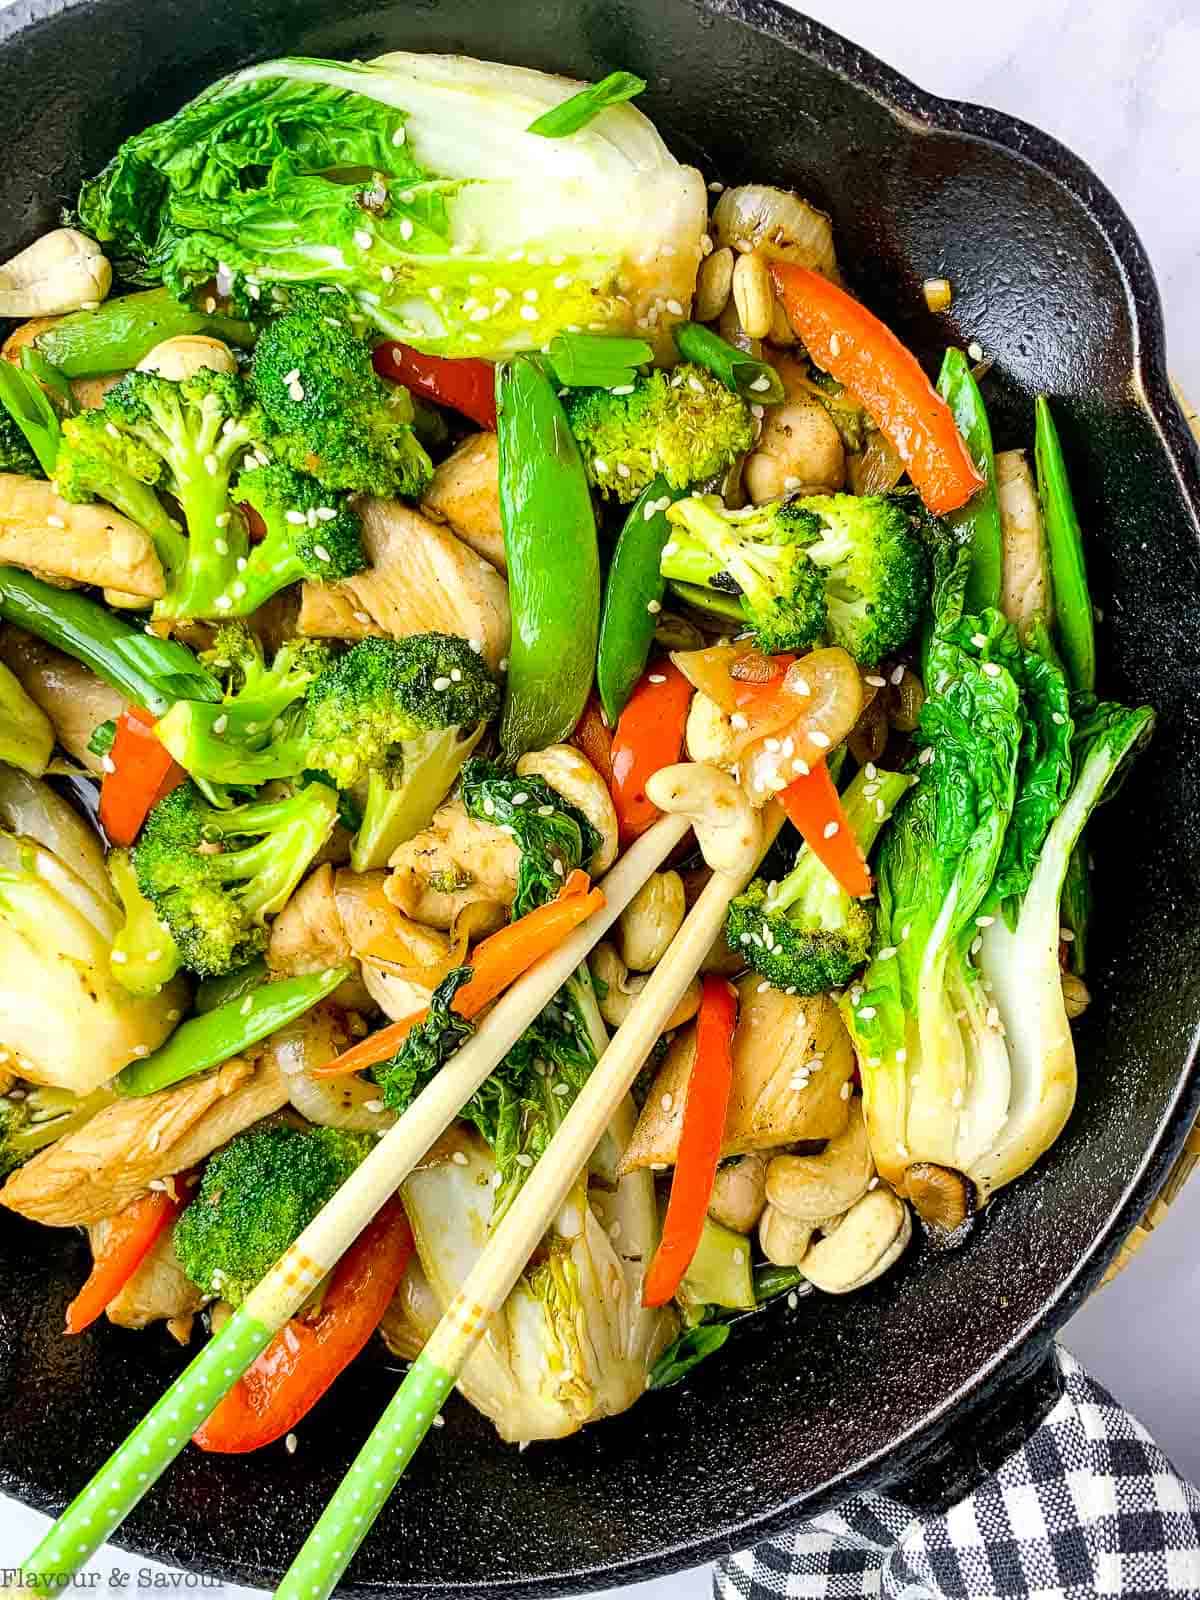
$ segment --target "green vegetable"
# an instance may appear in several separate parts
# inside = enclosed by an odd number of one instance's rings
[[[744,617],[749,621],[759,648],[768,653],[805,650],[823,633],[869,667],[909,639],[927,594],[926,560],[922,546],[912,530],[908,497],[837,494],[775,501],[734,511],[726,510],[717,497],[694,495],[667,510],[675,531],[660,566],[665,578],[740,596]]]
[[[109,719],[104,722],[96,725],[87,743],[87,749],[93,754],[101,757],[110,753],[115,740],[116,730],[115,720]]]
[[[1091,811],[1119,781],[1126,766],[1152,735],[1155,714],[1147,707],[1131,708],[1102,702],[1081,720],[1074,744],[1075,778],[1070,793],[1048,831],[1014,924],[999,919],[984,931],[979,966],[1004,1028],[1012,1074],[1009,1114],[993,1143],[971,1171],[982,1197],[1024,1173],[1060,1133],[1072,1108],[1076,1087],[1075,1055],[1062,993],[1058,955],[1061,891],[1070,858]]]
[[[160,499],[156,489],[168,483],[165,461],[155,449],[113,421],[102,406],[65,419],[54,476],[58,492],[69,501],[87,503],[99,497],[115,507],[150,534],[165,571],[171,573],[184,567],[189,546],[177,522]]]
[[[521,851],[516,894],[511,912],[515,918],[555,898],[571,871],[588,863],[600,839],[589,820],[542,779],[532,775],[519,777],[492,763],[476,758],[468,762],[462,771],[461,794],[467,814],[509,831]]]
[[[107,1088],[98,1089],[81,1098],[64,1089],[40,1085],[21,1085],[19,1099],[10,1093],[0,1097],[0,1181],[22,1165],[40,1150],[82,1127],[100,1110],[112,1102],[113,1096]]]
[[[368,639],[352,646],[309,689],[303,732],[307,767],[323,772],[342,787],[366,782],[365,806],[351,856],[356,872],[384,866],[396,846],[426,826],[501,703],[499,689],[482,660],[461,637],[431,633],[396,639]]]
[[[713,1304],[730,1309],[750,1309],[756,1304],[750,1264],[750,1243],[747,1237],[706,1216],[700,1242],[683,1278],[680,1289],[680,1300],[696,1305]]]
[[[127,139],[103,173],[82,187],[78,225],[100,242],[124,280],[164,284],[181,297],[210,280],[223,263],[241,294],[268,310],[275,287],[308,281],[340,286],[353,295],[364,315],[386,335],[443,355],[495,358],[543,345],[571,324],[624,327],[681,290],[683,262],[695,259],[704,211],[699,175],[678,163],[639,112],[624,105],[565,142],[526,136],[529,123],[577,85],[497,63],[396,52],[369,64],[302,59],[259,63],[215,83],[175,115]]]
[[[670,580],[667,586],[671,593],[684,603],[711,617],[732,622],[740,627],[746,623],[746,615],[739,598],[735,595],[693,584]]]
[[[715,376],[728,388],[750,404],[771,405],[781,404],[786,397],[784,387],[775,368],[770,363],[756,359],[729,343],[704,325],[692,322],[676,324],[672,331],[677,348],[683,360],[705,368]]]
[[[259,801],[219,811],[206,803],[192,782],[182,784],[152,808],[132,855],[140,887],[171,931],[186,966],[204,977],[238,968],[266,947],[265,917],[281,909],[332,830],[337,814],[335,792],[324,783],[313,782],[284,799]]]
[[[295,638],[282,644],[268,668],[259,638],[241,623],[222,624],[206,657],[209,664],[229,675],[230,684],[220,703],[178,701],[156,725],[156,735],[179,764],[195,779],[219,784],[253,788],[271,780],[297,777],[304,769],[322,770],[303,727],[307,689],[332,662],[331,650],[323,641]]]
[[[352,322],[353,304],[348,295],[299,285],[288,290],[286,310],[267,325],[257,342],[250,370],[250,389],[267,423],[271,458],[314,477],[324,491],[359,491],[382,497],[417,497],[433,473],[431,463],[413,430],[414,412],[411,393],[402,385],[384,383],[374,371],[370,348]],[[360,554],[357,566],[327,576],[345,576],[363,566]],[[332,529],[320,528],[322,539]]]
[[[729,945],[775,987],[803,995],[820,994],[845,985],[868,958],[874,926],[873,908],[870,903],[850,897],[806,843],[800,850],[791,871],[777,884],[760,875],[731,903],[725,931]],[[900,773],[865,768],[857,773],[841,797],[847,821],[867,857],[891,813],[913,780]]]
[[[38,383],[18,366],[6,360],[0,362],[0,405],[24,436],[39,465],[42,475],[53,477],[60,442],[60,427],[57,414]]]
[[[33,348],[68,379],[101,376],[134,368],[158,343],[184,334],[206,334],[236,346],[249,347],[254,341],[254,330],[246,321],[196,311],[165,288],[108,298],[96,311],[81,311],[58,318],[34,338]]]
[[[548,138],[559,138],[576,133],[607,108],[631,100],[646,89],[646,80],[626,71],[614,71],[598,82],[581,90],[531,122],[527,131]]]
[[[553,385],[534,361],[519,357],[497,369],[499,497],[507,563],[512,636],[500,738],[509,760],[560,740],[573,729],[584,708],[592,682],[599,626],[600,578],[595,518],[581,460]]]
[[[703,367],[684,363],[669,373],[659,369],[634,380],[632,393],[614,394],[607,388],[572,390],[563,398],[569,425],[579,445],[588,481],[605,494],[627,503],[635,499],[659,473],[675,488],[684,488],[721,473],[754,442],[754,420],[748,406]]]
[[[1088,933],[1092,903],[1091,877],[1088,862],[1086,831],[1073,849],[1064,881],[1061,900],[1062,926],[1071,933],[1066,956],[1068,969],[1077,976],[1084,977],[1087,965]]]
[[[972,549],[972,561],[966,599],[967,609],[974,614],[999,605],[1002,588],[1003,546],[991,433],[985,405],[970,366],[962,350],[947,348],[938,381],[938,389],[948,404],[973,461],[987,481],[964,506],[946,519]]]
[[[55,743],[54,728],[44,712],[29,696],[20,682],[8,667],[0,663],[0,761],[16,767],[34,777],[42,776],[48,766]]]
[[[644,340],[620,336],[567,332],[558,335],[551,341],[548,354],[554,375],[560,385],[571,387],[618,387],[633,384],[639,375],[637,369],[653,360],[653,347]]]
[[[109,873],[124,910],[124,925],[114,938],[110,960],[111,975],[129,992],[136,995],[156,995],[181,967],[182,958],[169,930],[160,919],[151,903],[141,892],[129,853],[125,850],[112,850],[107,861]]]
[[[197,1014],[205,1014],[235,1000],[239,1001],[271,980],[271,973],[264,957],[259,956],[245,965],[222,975],[203,979],[197,986],[194,997],[194,1009]]]
[[[660,570],[661,553],[672,532],[664,512],[686,491],[672,489],[660,475],[649,484],[631,508],[617,542],[608,571],[600,623],[596,673],[597,689],[608,721],[613,727],[646,665],[655,631],[665,585]]]
[[[285,1125],[252,1127],[236,1137],[208,1161],[198,1192],[174,1226],[175,1252],[186,1274],[202,1291],[238,1305],[274,1265],[374,1147],[372,1137],[326,1127],[299,1129]]]
[[[164,1045],[144,1058],[132,1062],[119,1073],[114,1083],[122,1097],[141,1097],[173,1085],[228,1060],[298,1018],[334,991],[350,974],[350,968],[340,967],[266,983],[182,1023]]]
[[[59,417],[68,417],[75,414],[78,409],[67,377],[44,357],[32,343],[21,348],[19,365],[21,370],[45,389],[52,391],[50,398]]]
[[[6,408],[0,404],[0,472],[15,473],[39,479],[45,476],[37,457],[34,453],[23,431]]]
[[[704,1359],[720,1350],[726,1343],[732,1330],[728,1323],[702,1323],[679,1336],[662,1354],[651,1369],[648,1387],[654,1389],[669,1387],[681,1381]]]
[[[492,1149],[500,1179],[495,1188],[490,1224],[493,1228],[508,1208],[530,1170],[541,1157],[608,1040],[585,964],[526,1030],[460,1112],[460,1117],[474,1125]],[[394,1058],[371,1069],[387,1106],[402,1113],[475,1029],[452,1009],[453,996],[472,973],[466,967],[453,970],[433,993],[426,1018],[412,1029]]]
[[[1078,518],[1057,430],[1046,395],[1038,395],[1035,404],[1035,459],[1053,586],[1057,640],[1073,690],[1094,693],[1096,673],[1095,621],[1086,572],[1082,532]]]
[[[80,660],[115,689],[156,716],[161,716],[177,698],[218,701],[222,691],[216,679],[202,667],[193,652],[179,641],[145,632],[80,591],[58,589],[17,568],[0,567],[0,616]]]

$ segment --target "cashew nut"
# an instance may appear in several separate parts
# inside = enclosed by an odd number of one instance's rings
[[[766,1193],[769,1203],[795,1220],[814,1226],[825,1217],[845,1212],[867,1193],[874,1170],[860,1101],[854,1100],[845,1131],[829,1141],[822,1153],[812,1156],[778,1155],[771,1160],[766,1177]]]
[[[682,924],[686,911],[683,883],[677,871],[653,872],[619,917],[617,931],[622,957],[627,968],[640,972],[649,972],[658,964]]]
[[[67,228],[52,230],[0,267],[0,317],[43,317],[95,306],[107,296],[112,284],[112,267],[96,242],[76,230]]]
[[[195,375],[198,371],[207,369],[232,375],[237,369],[236,359],[227,345],[219,339],[199,334],[187,334],[166,339],[154,346],[139,362],[137,370],[156,374],[175,382],[180,382]]]
[[[516,769],[518,776],[538,776],[587,818],[599,835],[599,842],[588,865],[589,872],[596,877],[611,866],[618,852],[618,820],[609,790],[586,757],[572,746],[557,743],[539,751],[527,753],[519,759]]]
[[[692,760],[725,769],[732,769],[738,763],[738,746],[737,737],[728,716],[716,702],[702,692],[697,692],[692,697],[688,713],[685,732],[686,751]]]
[[[604,992],[598,995],[599,1008],[604,1019],[611,1027],[618,1028],[625,1020],[648,979],[647,975],[629,976],[626,966],[613,945],[607,941],[602,941],[594,947],[590,957],[590,968]],[[679,1028],[694,1017],[699,1009],[701,986],[699,978],[694,978],[664,1025],[664,1032]]]
[[[735,876],[751,873],[758,859],[762,835],[761,823],[744,790],[731,776],[713,767],[696,763],[682,763],[659,769],[646,782],[646,796],[660,811],[690,817],[704,858],[715,871]]]
[[[812,1246],[800,1265],[804,1277],[816,1287],[828,1293],[842,1294],[864,1286],[883,1274],[900,1258],[912,1238],[911,1217],[907,1207],[890,1189],[881,1184],[858,1201],[844,1217],[835,1231]]]
[[[759,1222],[759,1243],[768,1260],[779,1267],[799,1266],[808,1255],[814,1230],[811,1225],[798,1222],[768,1203]]]
[[[749,1233],[759,1221],[765,1206],[766,1159],[762,1154],[754,1152],[721,1165],[716,1172],[707,1210],[715,1220],[739,1233]]]

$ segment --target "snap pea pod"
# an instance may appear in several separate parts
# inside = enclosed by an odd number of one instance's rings
[[[938,390],[948,404],[974,464],[987,481],[961,508],[948,514],[945,519],[952,527],[968,534],[973,556],[965,596],[966,611],[975,614],[989,607],[999,608],[1002,589],[1003,545],[991,432],[984,402],[965,354],[955,347],[946,351],[938,381]]]
[[[204,979],[197,987],[194,998],[194,1011],[199,1014],[211,1012],[235,1000],[240,1001],[247,995],[270,981],[270,973],[264,957],[259,957],[246,965],[219,976]]]
[[[497,367],[497,418],[500,508],[507,560],[512,633],[500,738],[507,760],[563,739],[574,728],[586,704],[594,672],[600,613],[600,577],[595,514],[580,455],[553,383],[534,360],[519,355]]]
[[[738,597],[677,580],[669,580],[668,588],[676,597],[696,610],[716,619],[732,623],[735,630],[744,630],[747,625],[746,614]]]
[[[141,1097],[167,1087],[228,1060],[300,1016],[336,989],[351,974],[349,967],[334,967],[318,973],[280,979],[184,1022],[160,1048],[144,1058],[128,1064],[114,1079],[117,1093],[123,1097]]]
[[[1095,692],[1096,662],[1094,615],[1087,578],[1082,535],[1058,434],[1046,395],[1039,395],[1035,403],[1035,458],[1038,487],[1050,564],[1058,643],[1072,689],[1090,694]]]
[[[619,535],[608,574],[601,617],[596,677],[601,703],[610,725],[614,726],[646,665],[654,635],[665,586],[660,570],[662,552],[671,532],[665,513],[668,505],[686,495],[687,489],[673,489],[661,474],[652,481],[635,502]]]
[[[97,310],[74,312],[59,318],[34,338],[34,348],[67,378],[97,376],[133,368],[158,342],[181,335],[206,334],[237,346],[248,347],[254,343],[254,328],[248,323],[234,318],[198,311],[179,301],[164,287],[108,299]]]
[[[782,382],[776,370],[770,363],[753,358],[701,324],[687,322],[677,325],[673,330],[676,346],[684,359],[706,368],[730,389],[752,404],[781,404],[786,397]]]

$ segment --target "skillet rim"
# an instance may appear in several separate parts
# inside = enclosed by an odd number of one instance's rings
[[[933,133],[946,132],[1000,147],[1058,185],[1099,231],[1124,282],[1132,336],[1130,356],[1131,399],[1150,422],[1196,542],[1200,547],[1200,452],[1172,391],[1165,353],[1166,335],[1159,290],[1145,247],[1121,204],[1085,161],[1059,140],[1023,119],[990,107],[934,95],[867,50],[826,25],[776,0],[689,0],[692,9],[740,24],[806,56],[877,102],[899,123]],[[491,1596],[578,1593],[636,1582],[694,1567],[771,1536],[862,1488],[889,1482],[887,1462],[902,1456],[905,1476],[959,1426],[974,1427],[1008,1386],[1034,1381],[1053,1337],[1093,1289],[1166,1176],[1200,1108],[1200,1016],[1180,1066],[1176,1089],[1138,1169],[1093,1241],[1027,1323],[966,1382],[947,1395],[922,1420],[824,1489],[790,1499],[772,1511],[739,1521],[737,1535],[709,1534],[619,1563],[473,1585],[472,1592]],[[0,54],[29,27],[90,7],[95,0],[14,0],[0,15]],[[63,1508],[60,1499],[26,1477],[0,1468],[0,1489],[36,1511],[53,1515]],[[270,1583],[270,1570],[207,1564],[189,1568],[236,1584]],[[168,1566],[177,1558],[136,1538],[113,1546]],[[377,1596],[386,1585],[351,1582],[338,1592]],[[394,1592],[417,1593],[407,1582]],[[458,1584],[438,1592],[465,1592]]]

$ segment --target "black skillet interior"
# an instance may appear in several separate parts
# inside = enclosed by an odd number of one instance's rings
[[[515,1454],[464,1404],[454,1401],[350,1571],[350,1591],[548,1592],[600,1585],[697,1562],[844,1493],[847,1483],[907,1475],[944,1438],[922,1487],[937,1494],[975,1469],[974,1427],[967,1414],[982,1395],[1018,1433],[1046,1395],[1015,1385],[1043,1348],[1031,1332],[1056,1327],[1091,1284],[1175,1148],[1197,1095],[1187,1079],[1200,1003],[1197,660],[1197,460],[1166,384],[1157,296],[1139,244],[1113,200],[1077,160],[1036,131],[993,113],[933,101],[826,30],[757,0],[527,0],[515,7],[484,0],[162,0],[148,8],[138,0],[18,0],[0,19],[3,253],[45,228],[126,134],[171,110],[223,71],[279,53],[367,57],[393,47],[454,50],[593,77],[622,65],[651,80],[643,104],[680,155],[727,182],[753,178],[790,185],[833,212],[841,260],[860,292],[931,361],[947,340],[977,340],[997,362],[987,386],[1002,445],[1030,441],[1032,393],[1054,395],[1091,543],[1107,691],[1160,708],[1159,738],[1094,835],[1101,871],[1093,1007],[1079,1029],[1082,1099],[1067,1135],[1031,1179],[1003,1194],[966,1248],[941,1257],[918,1250],[884,1284],[841,1301],[812,1297],[754,1319],[688,1383],[568,1442]],[[182,1362],[163,1337],[107,1329],[64,1341],[62,1308],[84,1272],[85,1245],[9,1220],[0,1227],[0,1487],[46,1509],[58,1509],[150,1404]],[[188,1451],[127,1525],[122,1538],[167,1562],[262,1584],[281,1573],[374,1420],[394,1380],[381,1357],[360,1362],[301,1431],[299,1453],[220,1459]],[[950,277],[953,311],[937,320],[924,310],[919,286],[928,274]]]

